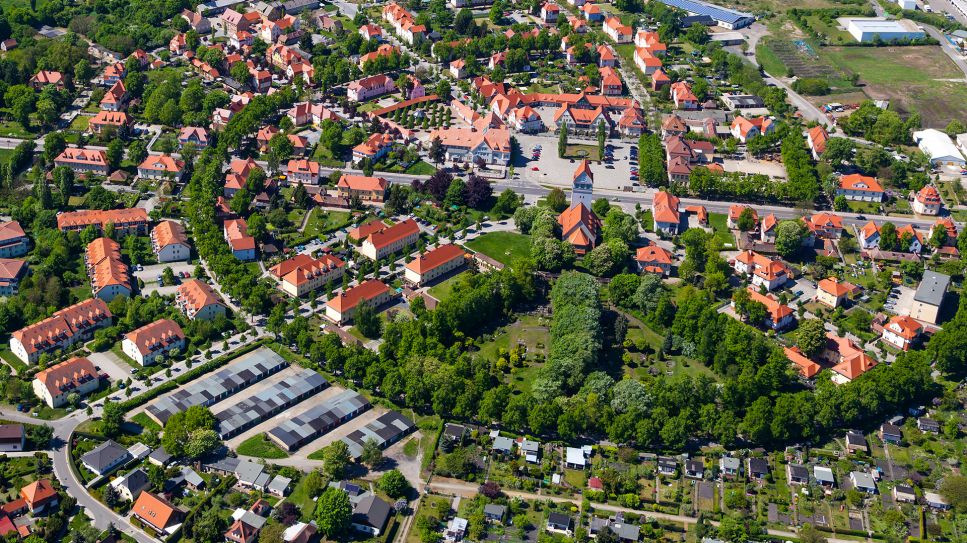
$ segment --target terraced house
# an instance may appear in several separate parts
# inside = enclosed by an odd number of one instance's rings
[[[111,326],[112,315],[104,301],[98,298],[93,298],[78,303],[56,312],[48,318],[14,332],[9,340],[12,353],[27,364],[34,364],[44,353],[52,353],[58,350],[67,350],[76,343],[88,340],[92,337],[95,330]]]
[[[113,225],[116,237],[122,237],[129,234],[138,235],[147,235],[148,219],[146,210],[142,208],[103,210],[83,210],[60,213],[57,217],[58,229],[64,232],[84,230],[87,226],[93,226],[99,233],[103,233],[104,229],[107,224]]]

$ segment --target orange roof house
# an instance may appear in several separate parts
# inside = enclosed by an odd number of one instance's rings
[[[214,318],[217,314],[224,314],[227,306],[209,284],[196,279],[192,279],[179,285],[176,292],[176,305],[191,319],[201,319],[205,320]]]
[[[844,175],[840,179],[840,184],[836,192],[837,196],[841,195],[850,200],[869,201],[877,202],[882,201],[884,194],[884,190],[876,178],[859,174]]]
[[[814,159],[818,160],[823,153],[824,153],[829,136],[825,129],[822,125],[817,125],[808,131],[807,136],[807,143],[813,155]]]
[[[680,224],[680,215],[679,210],[680,202],[679,198],[666,191],[660,191],[655,194],[652,209],[655,230],[671,234],[677,234]]]
[[[838,384],[848,383],[857,378],[877,365],[877,362],[849,339],[840,337],[828,331],[827,336],[827,343],[826,358],[837,364],[831,369],[834,373],[832,381]]]
[[[78,303],[56,312],[50,317],[11,333],[10,347],[14,354],[26,363],[31,364],[37,361],[43,353],[52,352],[58,349],[65,349],[75,343],[89,338],[95,329],[110,326],[112,315],[105,302],[98,298],[91,298]]]
[[[171,534],[175,527],[179,525],[183,517],[182,511],[166,500],[147,491],[142,491],[132,508],[133,515],[158,535]]]
[[[92,362],[86,358],[76,357],[36,373],[33,383],[33,392],[49,406],[55,408],[65,404],[67,395],[74,392],[82,396],[92,392],[98,388],[99,381],[96,368]]]
[[[452,270],[462,267],[466,261],[466,252],[461,246],[450,244],[443,244],[418,256],[405,265],[405,277],[408,282],[418,285],[424,284]]]
[[[293,296],[299,296],[314,290],[328,282],[342,276],[346,264],[340,259],[327,253],[316,259],[304,254],[299,254],[291,258],[281,262],[269,269],[269,273],[278,280],[280,289]]]
[[[352,318],[358,306],[362,303],[367,303],[376,308],[394,298],[394,292],[384,283],[375,279],[371,279],[340,293],[329,300],[326,307],[326,317],[341,325]]]
[[[811,379],[821,371],[821,366],[808,358],[803,354],[799,348],[795,346],[791,348],[787,347],[783,348],[784,352],[788,359],[796,365],[801,376],[807,379]]]
[[[638,265],[639,271],[655,273],[662,275],[667,275],[671,270],[673,262],[673,254],[659,245],[653,243],[637,249],[635,259]]]
[[[48,479],[40,479],[21,488],[20,493],[21,498],[25,503],[27,507],[32,514],[44,510],[48,505],[53,506],[57,504],[59,500],[58,494]]]
[[[557,219],[562,228],[562,238],[573,245],[576,254],[585,254],[596,246],[599,232],[602,226],[601,220],[586,206],[582,203],[578,203],[561,213]]]
[[[766,323],[771,329],[778,330],[784,328],[791,324],[794,320],[793,311],[788,305],[781,303],[771,295],[764,295],[751,286],[747,288],[751,301],[760,303],[765,307],[768,314],[766,318]]]
[[[829,277],[818,282],[816,294],[816,301],[833,308],[843,304],[847,297],[856,289],[855,285],[845,281],[841,281],[835,277]]]

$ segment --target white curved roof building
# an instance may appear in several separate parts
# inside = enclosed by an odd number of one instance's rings
[[[962,155],[950,138],[945,133],[935,129],[927,129],[913,132],[913,139],[918,145],[921,151],[925,153],[930,159],[931,164],[935,166],[964,167],[967,163]]]

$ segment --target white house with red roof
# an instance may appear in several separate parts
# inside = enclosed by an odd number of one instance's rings
[[[939,214],[943,204],[939,191],[932,185],[927,185],[917,192],[912,205],[914,212],[921,215],[937,215]]]
[[[423,286],[453,271],[462,267],[466,264],[466,251],[460,246],[452,244],[443,244],[416,257],[405,265],[404,278],[411,285]]]
[[[373,24],[367,24],[359,27],[359,33],[364,39],[369,40],[383,40],[383,32],[381,27],[377,25]]]
[[[882,339],[889,344],[906,352],[922,333],[924,329],[920,323],[911,317],[905,316],[893,316],[882,329]]]
[[[325,253],[317,259],[304,254],[299,254],[294,257],[281,262],[269,269],[269,274],[278,280],[280,290],[291,296],[298,297],[317,290],[325,285],[342,277],[345,269],[345,264],[341,259]]]
[[[122,352],[142,366],[151,365],[175,349],[183,350],[186,343],[186,337],[180,326],[174,321],[170,319],[160,319],[126,334],[122,342]]]
[[[360,102],[395,91],[396,87],[394,81],[388,76],[384,74],[379,74],[351,82],[347,87],[347,97],[351,100]]]
[[[318,185],[320,181],[320,164],[316,162],[306,159],[291,159],[287,165],[287,180],[290,184],[297,183],[305,185]]]
[[[544,23],[556,23],[560,13],[561,7],[552,2],[546,2],[541,9],[541,18]]]
[[[698,99],[687,82],[683,81],[679,81],[671,84],[670,91],[671,97],[677,109],[691,110],[699,108]]]
[[[358,163],[364,159],[368,159],[374,162],[382,158],[392,150],[395,140],[390,134],[377,132],[368,137],[367,140],[354,147],[352,153],[354,163]]]
[[[634,61],[639,70],[646,75],[650,75],[661,69],[663,65],[662,60],[655,55],[648,49],[640,47],[636,47],[634,57]]]
[[[359,253],[372,260],[379,260],[391,254],[401,251],[418,242],[420,231],[419,227],[413,219],[407,219],[391,226],[387,226],[370,234],[362,243],[359,249]]]
[[[371,279],[336,295],[326,303],[326,317],[341,326],[352,320],[360,304],[367,304],[374,308],[378,308],[395,298],[395,292],[379,280]]]
[[[479,160],[486,164],[499,165],[505,166],[509,164],[511,152],[510,133],[508,129],[490,129],[485,132],[481,132],[466,128],[444,128],[431,131],[429,140],[439,137],[446,150],[446,159],[456,162],[474,162]]]
[[[227,307],[211,286],[197,279],[191,279],[179,285],[176,291],[175,304],[190,320],[211,320],[225,314]]]
[[[782,330],[793,324],[795,321],[794,311],[787,305],[780,302],[771,294],[762,294],[755,288],[750,285],[747,289],[750,300],[762,304],[766,310],[766,314],[763,324],[774,330]],[[732,307],[735,305],[733,300]]]
[[[255,259],[256,249],[256,243],[254,238],[247,233],[247,224],[245,220],[241,219],[226,220],[223,225],[223,235],[225,240],[229,245],[234,256],[241,261],[251,261]]]
[[[616,42],[620,44],[633,42],[634,29],[627,25],[623,24],[621,20],[617,17],[611,16],[605,20],[603,28],[604,32]]]
[[[762,221],[760,225],[760,240],[764,243],[775,243],[777,232],[778,220],[774,214],[770,213]]]
[[[183,175],[185,166],[184,161],[175,158],[170,155],[164,154],[158,155],[149,155],[138,167],[138,176],[145,179],[162,180],[171,180],[179,183]]]
[[[507,117],[507,124],[511,126],[519,132],[530,133],[540,132],[545,128],[541,117],[534,109],[529,106],[524,106],[511,110]]]
[[[639,272],[656,273],[663,276],[670,274],[673,266],[673,253],[654,243],[652,243],[646,246],[638,248],[636,252],[635,259]]]
[[[828,133],[822,125],[818,125],[807,131],[807,143],[814,159],[819,160],[820,156],[824,153],[829,137]]]
[[[69,147],[54,159],[55,166],[67,166],[76,173],[91,173],[99,175],[106,175],[110,173],[110,167],[108,163],[106,153],[102,150],[95,150],[72,147]]]
[[[30,248],[30,241],[18,221],[9,221],[7,222],[0,222],[0,258],[13,258],[21,256],[27,253]]]
[[[880,239],[880,228],[874,221],[869,221],[859,230],[858,235],[859,244],[862,249],[871,249],[878,248]]]
[[[733,259],[732,264],[736,273],[750,276],[752,285],[756,287],[764,287],[767,291],[772,291],[782,287],[787,281],[792,280],[793,274],[791,269],[780,259],[772,259],[751,250],[747,250],[740,253]]]
[[[882,187],[876,178],[856,173],[845,175],[840,178],[839,186],[836,191],[836,196],[842,196],[849,200],[871,202],[882,202],[885,194]]]
[[[750,139],[756,136],[771,134],[775,129],[775,124],[769,117],[762,116],[749,119],[737,114],[732,123],[730,129],[731,134],[742,143],[746,143]]]
[[[680,228],[681,222],[681,216],[679,211],[680,199],[669,192],[663,191],[658,191],[655,195],[653,200],[652,211],[655,231],[671,235],[677,234]]]

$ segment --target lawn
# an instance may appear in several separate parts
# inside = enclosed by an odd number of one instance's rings
[[[7,121],[3,122],[0,122],[0,136],[24,139],[34,139],[38,136],[28,130],[25,130],[23,126],[14,121]]]
[[[786,74],[786,67],[784,63],[768,45],[765,40],[758,43],[755,50],[756,59],[763,68],[765,72],[775,76],[781,77]]]
[[[264,435],[264,434],[260,433],[242,442],[235,451],[240,455],[271,459],[279,459],[288,457],[288,454],[271,441]]]
[[[88,129],[91,117],[82,115],[77,115],[72,121],[68,129],[79,132],[83,132]]]
[[[8,344],[4,343],[0,348],[0,358],[14,369],[19,374],[28,368],[28,365],[14,355],[10,349]]]
[[[842,72],[859,74],[861,82],[866,84],[864,91],[870,98],[891,100],[891,109],[903,114],[920,112],[924,127],[944,127],[951,118],[967,118],[967,87],[962,82],[963,74],[938,46],[908,46],[904,47],[824,47],[819,50],[821,57]]]
[[[716,238],[718,238],[725,247],[735,247],[735,239],[727,225],[728,217],[726,214],[716,213],[709,213],[709,224],[713,230]]]
[[[593,145],[581,144],[569,144],[567,146],[564,158],[587,159],[596,162],[601,162],[601,157],[598,147]]]
[[[421,499],[420,505],[416,512],[414,520],[414,526],[418,526],[421,518],[433,518],[439,522],[441,518],[447,517],[449,513],[451,500],[446,497],[431,495],[427,495]],[[419,534],[419,530],[411,529],[407,535],[405,543],[422,543]]]
[[[430,296],[440,301],[442,301],[449,297],[455,285],[459,280],[461,274],[457,274],[429,288],[428,292]]]
[[[406,169],[404,173],[412,175],[431,175],[436,172],[436,168],[432,165],[425,161],[421,160],[412,165]]]
[[[146,430],[152,430],[160,432],[162,429],[160,425],[148,416],[145,412],[141,412],[131,418],[131,421],[139,425]]]
[[[348,226],[351,222],[351,215],[349,212],[335,211],[327,211],[315,208],[310,211],[310,215],[303,233],[305,237],[316,237],[342,228]]]
[[[506,265],[519,258],[526,258],[530,256],[530,236],[512,232],[491,232],[482,235],[477,238],[466,243],[466,247],[483,254]]]
[[[287,500],[297,505],[302,512],[302,519],[307,521],[312,518],[312,514],[315,507],[313,500],[313,496],[309,495],[308,485],[306,485],[307,477],[302,477],[295,486],[292,491]]]
[[[142,375],[152,375],[165,369],[165,366],[160,364],[155,364],[146,366],[142,366],[122,352],[122,347],[120,341],[112,346],[111,351],[113,353],[121,360],[131,366],[134,370]]]

